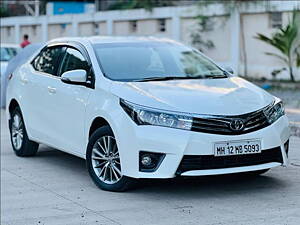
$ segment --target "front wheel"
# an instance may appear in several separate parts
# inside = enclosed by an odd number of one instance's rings
[[[91,137],[87,149],[86,160],[88,171],[92,179],[96,185],[100,188],[104,190],[111,191],[124,191],[131,187],[134,183],[134,179],[127,177],[122,174],[121,162],[119,153],[116,141],[112,131],[109,126],[105,126],[96,130]]]

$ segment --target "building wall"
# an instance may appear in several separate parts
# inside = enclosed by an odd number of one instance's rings
[[[257,36],[257,33],[261,33],[269,37],[277,30],[271,27],[270,24],[269,13],[262,13],[260,14],[250,14],[242,15],[242,20],[244,24],[245,48],[246,55],[247,59],[247,69],[248,73],[255,77],[262,77],[272,78],[271,73],[274,70],[283,68],[284,66],[283,62],[275,57],[265,55],[266,52],[275,53],[280,55],[281,53],[275,48],[253,37]],[[286,12],[282,14],[282,21],[284,25],[288,23],[289,16],[291,16],[291,12]],[[289,77],[287,73],[279,74],[278,78],[287,78]],[[243,63],[242,58],[240,63]]]
[[[72,25],[70,24],[52,24],[48,25],[48,38],[49,40],[60,37],[72,36]],[[40,39],[41,41],[41,38]]]
[[[137,34],[139,35],[143,35],[161,37],[166,37],[171,38],[172,36],[172,21],[169,17],[168,19],[165,19],[165,31],[160,31],[159,28],[159,19],[153,20],[142,20],[138,21],[138,29]]]
[[[15,27],[13,26],[7,26],[5,27],[1,27],[0,31],[1,34],[0,39],[1,37],[1,42],[6,43],[15,43]]]
[[[107,23],[105,22],[100,22],[98,23],[99,31],[99,35],[107,35],[108,34],[107,31]]]
[[[1,42],[15,43],[19,43],[22,35],[28,33],[31,42],[40,42],[59,37],[72,36],[89,36],[96,35],[149,36],[166,37],[178,40],[188,45],[192,44],[191,33],[197,32],[198,28],[196,16],[200,14],[196,6],[189,6],[187,7],[173,7],[155,8],[152,12],[148,12],[142,9],[100,12],[93,14],[86,14],[32,17],[18,17],[1,19]],[[224,7],[211,7],[201,13],[208,16],[212,22],[212,26],[201,33],[201,37],[205,40],[209,40],[213,42],[215,47],[210,49],[202,48],[204,53],[220,64],[225,65],[231,65],[235,70],[239,69],[238,73],[244,75],[255,77],[264,77],[271,78],[271,72],[276,69],[280,69],[283,65],[281,61],[274,57],[265,55],[266,52],[278,53],[276,49],[253,37],[258,33],[262,33],[269,36],[276,30],[270,26],[270,11],[282,12],[283,24],[287,24],[291,12],[297,3],[300,9],[300,3],[291,1],[284,4],[275,1],[276,7],[267,8],[259,7],[250,8],[241,12],[240,17],[235,17],[224,11]],[[165,19],[165,31],[160,31],[159,26],[160,19]],[[134,31],[132,27],[132,21],[136,21],[136,30]],[[298,68],[296,72],[296,78],[300,79],[300,72]],[[284,73],[278,77],[288,79],[288,75]],[[245,74],[245,68],[247,68],[247,74]]]
[[[212,23],[213,25],[211,30],[206,31],[202,32],[201,36],[204,41],[212,41],[215,47],[208,49],[204,47],[201,48],[205,54],[217,61],[221,62],[225,62],[230,61],[230,46],[231,48],[230,39],[230,34],[229,17],[222,16],[212,18]],[[192,45],[192,40],[191,35],[197,30],[199,26],[198,24],[198,20],[194,18],[183,18],[181,21],[181,39],[185,44]]]
[[[30,41],[34,43],[36,42],[40,42],[41,36],[40,37],[41,31],[41,25],[29,25],[27,26],[21,26],[20,29],[20,34],[21,38],[25,35],[23,34],[28,34],[30,38]]]
[[[116,36],[120,35],[122,36],[131,34],[130,33],[130,22],[128,21],[115,21],[113,27],[113,35],[117,35]]]
[[[135,21],[116,21],[114,22],[114,26],[113,35],[118,35],[125,36],[129,35],[136,36],[147,36],[166,37],[171,38],[172,36],[172,27],[171,23],[172,23],[171,19],[165,19],[165,31],[160,31],[159,28],[159,19],[148,19],[146,20],[140,20],[136,21],[136,30],[134,31],[132,27],[132,23]]]
[[[82,23],[78,24],[78,36],[91,36],[95,35],[95,24],[90,22],[91,23]]]

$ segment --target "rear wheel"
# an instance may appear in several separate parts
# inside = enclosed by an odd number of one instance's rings
[[[88,146],[86,156],[86,160],[87,166],[89,173],[95,184],[99,187],[104,190],[111,191],[124,191],[131,187],[134,183],[134,179],[124,176],[122,172],[120,157],[116,141],[112,131],[109,126],[105,126],[96,130],[91,137]]]
[[[19,107],[16,107],[13,111],[11,115],[10,129],[11,139],[12,146],[14,151],[17,156],[31,156],[35,155],[38,149],[39,144],[30,140],[29,139],[26,130],[24,122],[21,111]]]

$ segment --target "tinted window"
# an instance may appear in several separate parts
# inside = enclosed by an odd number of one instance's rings
[[[211,76],[219,76],[225,74],[222,70],[207,58],[197,51],[179,44],[173,43],[147,42],[131,42],[129,43],[119,43],[97,44],[94,45],[94,49],[99,63],[102,67],[106,76],[114,80],[129,81],[157,77],[167,77],[174,76],[182,78]]]
[[[64,51],[65,48],[60,46],[56,46],[58,47],[51,47],[43,49],[38,56],[33,62],[33,65],[37,71],[43,72],[46,73],[53,75],[57,75],[57,71],[59,66],[59,62],[61,55]]]
[[[77,50],[72,48],[68,48],[66,51],[61,70],[61,74],[65,72],[78,69],[82,69],[87,71],[88,72],[89,72],[89,68],[88,63],[85,59],[83,55]]]

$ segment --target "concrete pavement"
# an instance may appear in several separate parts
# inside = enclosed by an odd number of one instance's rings
[[[207,225],[251,225],[255,224],[264,225],[299,225],[300,219],[300,138],[293,136],[290,142],[290,159],[291,165],[287,168],[276,168],[262,176],[254,178],[235,176],[227,176],[205,177],[195,179],[159,180],[144,181],[137,189],[124,193],[113,193],[102,191],[95,186],[89,177],[85,167],[85,161],[76,157],[42,145],[36,157],[20,158],[15,156],[9,143],[9,135],[4,116],[2,110],[1,118],[1,224],[5,225],[60,224],[103,224],[108,225],[112,224],[137,225],[157,224],[184,225],[192,224]]]

